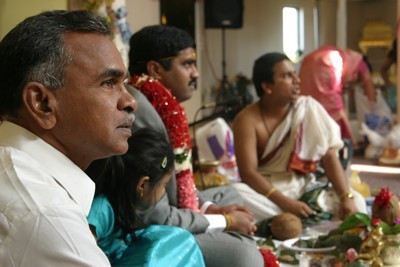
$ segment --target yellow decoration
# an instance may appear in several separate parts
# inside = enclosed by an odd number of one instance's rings
[[[363,27],[363,31],[362,38],[359,42],[359,46],[363,54],[367,54],[368,49],[371,48],[381,47],[389,49],[391,48],[392,42],[395,36],[392,27],[389,25],[379,21],[369,22]]]
[[[381,252],[384,244],[382,240],[383,238],[383,232],[381,227],[377,226],[371,231],[369,235],[362,243],[360,249],[360,253],[357,258],[358,261],[368,264],[372,267],[382,267],[383,263],[380,257]]]
[[[351,187],[358,192],[364,197],[369,197],[371,196],[371,192],[370,187],[367,183],[361,181],[361,180],[357,171],[353,171],[352,174],[349,179]]]
[[[200,162],[200,171],[195,172],[194,174],[194,178],[196,187],[200,190],[204,190],[213,187],[221,186],[231,184],[230,180],[224,176],[219,173],[218,174],[217,168],[219,164],[219,161],[208,161],[204,162]]]

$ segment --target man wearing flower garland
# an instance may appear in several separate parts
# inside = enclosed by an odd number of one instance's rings
[[[263,266],[263,260],[253,240],[247,236],[253,234],[256,229],[253,222],[253,215],[242,206],[233,203],[241,203],[242,199],[232,187],[222,187],[209,190],[206,194],[196,191],[191,165],[191,145],[189,129],[185,111],[180,103],[191,98],[196,86],[196,81],[199,76],[196,66],[195,42],[187,32],[174,27],[157,25],[146,27],[134,34],[130,39],[129,70],[132,76],[131,85],[140,90],[142,94],[133,91],[139,103],[135,127],[165,128],[174,150],[176,160],[175,165],[176,180],[170,179],[177,184],[167,188],[168,198],[166,195],[152,210],[140,215],[145,224],[163,224],[179,226],[194,233],[202,251],[207,266]],[[150,116],[151,112],[148,106],[149,101],[160,116]],[[143,94],[149,100],[144,101]],[[213,203],[221,205],[229,205],[220,207]]]

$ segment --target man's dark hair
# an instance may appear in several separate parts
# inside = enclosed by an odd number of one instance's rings
[[[172,172],[174,164],[174,154],[171,146],[163,134],[146,128],[144,128],[135,132],[128,140],[129,148],[127,152],[123,155],[114,156],[107,159],[102,159],[94,161],[86,171],[87,175],[96,183],[96,196],[103,194],[108,198],[114,211],[116,220],[116,225],[126,233],[131,233],[135,230],[142,227],[141,223],[136,215],[137,184],[142,177],[149,176],[149,185],[153,189],[158,185],[167,174]]]
[[[195,48],[196,46],[195,42],[189,33],[181,29],[172,26],[152,25],[143,28],[131,36],[130,42],[129,61],[129,71],[131,75],[136,74],[147,73],[146,65],[150,60],[154,60],[158,62],[167,70],[169,70],[171,66],[171,61],[172,57],[177,56],[180,51],[190,47]]]
[[[63,86],[65,82],[64,77],[66,68],[72,59],[71,54],[65,47],[64,38],[67,33],[76,32],[98,33],[107,36],[111,34],[111,30],[105,20],[101,17],[92,12],[79,10],[72,11],[58,10],[44,12],[26,19],[20,23],[6,35],[0,43],[0,120],[6,115],[14,117],[22,104],[22,91],[24,86],[29,82],[33,81],[38,82],[51,89],[57,89]]]
[[[274,68],[276,64],[284,60],[290,60],[285,54],[281,53],[274,52],[265,54],[257,59],[254,64],[253,68],[253,72],[252,79],[258,96],[261,97],[264,93],[261,85],[263,81],[272,84],[274,83],[273,77],[274,75]]]

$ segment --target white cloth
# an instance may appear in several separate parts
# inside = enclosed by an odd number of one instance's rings
[[[236,158],[234,151],[233,136],[233,132],[227,123],[223,118],[217,118],[203,125],[196,130],[195,134],[199,160],[200,162],[211,161],[219,161],[218,170],[219,173],[227,178],[234,183],[240,181],[239,173]]]
[[[245,205],[254,215],[255,221],[259,222],[265,219],[273,217],[283,212],[282,211],[279,206],[264,196],[260,194],[246,184],[242,183],[238,183],[233,185],[245,200]],[[327,189],[322,191],[316,201],[323,211],[329,212],[333,214],[333,219],[335,220],[339,218],[339,207],[340,201],[337,195],[331,186]],[[287,186],[291,190],[283,191],[284,195],[293,199],[299,199],[306,188],[310,187],[316,183],[314,175],[307,175],[303,177],[294,177],[288,181]],[[354,196],[354,201],[357,208],[360,212],[367,213],[367,210],[365,200],[361,194],[351,188],[350,190]]]
[[[3,121],[0,126],[0,266],[110,266],[107,258],[97,245],[95,240],[90,231],[86,218],[90,208],[94,193],[94,184],[87,175],[63,154],[41,139],[25,129],[13,123]]]
[[[289,112],[285,119],[274,131],[267,145],[260,161],[258,170],[271,184],[274,187],[286,196],[295,199],[299,199],[303,194],[307,188],[311,188],[319,182],[312,173],[305,172],[302,174],[289,169],[294,167],[307,169],[307,166],[315,166],[328,149],[333,148],[339,150],[343,144],[340,137],[340,130],[337,124],[317,101],[310,97],[303,96],[298,98]],[[270,218],[283,212],[277,205],[245,184],[241,183],[236,183],[235,187],[245,200],[245,206],[254,213],[256,221]],[[317,200],[317,202],[324,211],[332,212],[335,218],[339,216],[338,211],[339,199],[331,187],[321,193]],[[365,201],[362,196],[354,191],[352,191],[355,196],[355,203],[360,212],[366,212],[366,206]],[[264,163],[263,159],[267,158],[271,154],[270,159]],[[294,155],[298,160],[293,160]]]
[[[259,165],[259,172],[266,176],[278,174],[281,175],[285,174],[291,176],[293,172],[287,170],[293,153],[304,162],[312,162],[317,163],[330,147],[339,150],[343,145],[340,135],[340,130],[338,124],[332,119],[321,105],[317,101],[310,97],[300,96],[293,105],[285,119],[273,132],[261,158],[263,159],[274,150],[277,150],[276,154],[269,160],[267,164]],[[287,134],[289,134],[289,138],[284,140]]]

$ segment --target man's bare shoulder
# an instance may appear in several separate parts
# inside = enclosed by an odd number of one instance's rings
[[[259,111],[258,102],[254,102],[256,103],[251,104],[240,111],[237,115],[235,119],[235,123],[244,124],[246,125],[251,124],[258,119],[259,119]]]

